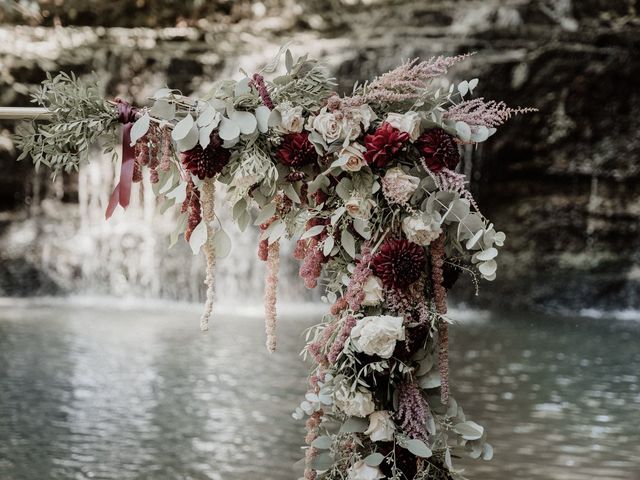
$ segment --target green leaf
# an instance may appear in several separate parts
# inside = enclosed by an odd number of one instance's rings
[[[377,467],[378,466],[383,462],[385,457],[380,453],[376,452],[369,455],[364,459],[364,463],[369,466],[373,467]]]
[[[253,225],[260,225],[264,223],[276,214],[276,206],[274,203],[270,203],[262,208],[255,221]]]
[[[333,235],[328,235],[323,244],[323,253],[325,256],[329,256],[334,247],[335,241]]]
[[[202,220],[194,229],[191,234],[189,241],[190,246],[194,255],[197,255],[207,239],[207,232],[206,223]]]
[[[231,250],[232,246],[231,240],[229,236],[223,229],[219,229],[214,233],[212,241],[215,253],[216,258],[224,258],[228,256]]]
[[[255,116],[251,112],[241,111],[235,111],[231,113],[230,118],[239,128],[241,133],[246,135],[254,133],[257,127],[257,121]]]
[[[134,146],[138,140],[139,140],[148,132],[150,125],[150,117],[148,113],[146,113],[142,116],[136,120],[131,129],[130,134],[131,142],[130,146]]]
[[[325,226],[321,225],[317,225],[312,227],[305,232],[301,235],[300,240],[304,240],[305,239],[310,238],[319,234],[325,229]]]
[[[194,120],[190,113],[186,115],[186,116],[175,125],[172,132],[172,136],[173,140],[178,141],[185,138],[189,134],[192,129],[194,125]]]
[[[325,450],[330,448],[332,444],[332,438],[328,436],[318,436],[311,444],[311,446],[316,447],[314,448]]]
[[[331,468],[333,464],[333,457],[327,452],[322,452],[312,460],[311,465],[313,469],[322,471],[327,470]]]
[[[234,122],[228,118],[222,115],[221,120],[218,132],[220,137],[222,140],[231,141],[235,140],[239,137],[241,132],[239,126]]]
[[[465,422],[461,422],[454,426],[453,430],[460,435],[466,440],[475,440],[479,439],[483,436],[484,432],[484,428],[476,423],[471,421],[467,421]]]
[[[347,253],[352,257],[350,258],[355,258],[356,254],[355,240],[353,236],[349,231],[345,229],[342,232],[341,236],[341,240],[342,246]]]
[[[175,103],[162,99],[158,99],[160,100],[156,100],[154,104],[149,111],[149,114],[154,117],[165,120],[170,121],[174,120],[176,113],[176,107]]]
[[[427,458],[431,457],[433,453],[429,447],[422,441],[417,439],[409,439],[405,445],[407,450],[408,450],[415,455],[423,458]]]
[[[340,429],[340,433],[361,433],[367,430],[369,423],[367,419],[356,417],[349,417],[342,425]]]

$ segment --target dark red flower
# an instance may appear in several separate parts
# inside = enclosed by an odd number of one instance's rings
[[[304,132],[300,133],[293,133],[285,135],[281,144],[276,153],[282,164],[292,167],[299,167],[313,162],[317,160],[317,153],[313,144],[308,137],[308,133]]]
[[[401,150],[410,137],[408,133],[402,132],[385,122],[372,134],[366,135],[364,139],[367,151],[364,153],[364,157],[368,164],[381,168],[387,165],[399,150]]]
[[[181,153],[181,160],[184,167],[191,173],[195,175],[200,179],[210,178],[221,172],[228,162],[230,158],[230,151],[222,146],[222,141],[216,132],[211,135],[209,145],[204,149],[199,144],[190,150]]]
[[[373,258],[371,263],[371,267],[376,276],[378,276],[386,287],[396,289],[404,289],[416,281],[425,270],[426,260],[424,248],[405,239],[392,239],[384,242]]]
[[[427,131],[420,136],[415,143],[417,147],[424,159],[426,167],[434,173],[438,173],[445,167],[452,170],[456,168],[460,160],[460,156],[458,148],[453,136],[447,133],[443,129],[435,128]]]

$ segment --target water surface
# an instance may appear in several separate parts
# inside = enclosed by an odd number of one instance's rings
[[[306,368],[297,355],[303,345],[302,331],[318,319],[307,311],[290,310],[280,321],[279,350],[274,356],[265,352],[261,319],[254,315],[222,314],[213,320],[209,334],[198,332],[198,309],[174,307],[137,309],[4,303],[0,308],[0,480],[92,479],[147,480],[289,480],[297,478],[303,428],[290,415],[305,391]],[[458,464],[472,480],[575,480],[594,477],[612,480],[640,478],[640,347],[640,321],[605,319],[578,319],[458,312],[461,324],[453,328],[451,357],[454,394],[469,416],[486,427],[496,453],[493,462],[458,460]]]

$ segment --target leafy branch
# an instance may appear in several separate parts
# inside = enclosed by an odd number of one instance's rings
[[[15,138],[16,145],[22,152],[17,160],[21,160],[30,156],[38,169],[42,164],[50,168],[54,177],[61,171],[70,172],[78,169],[79,165],[88,160],[90,146],[98,142],[101,137],[106,137],[105,153],[113,152],[116,136],[117,117],[114,108],[102,98],[97,81],[87,83],[79,80],[74,74],[61,73],[53,77],[48,73],[39,90],[32,95],[32,102],[46,108],[52,112],[50,122],[24,122],[18,126]]]

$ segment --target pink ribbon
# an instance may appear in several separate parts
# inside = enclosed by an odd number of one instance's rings
[[[118,111],[118,121],[123,124],[122,137],[122,163],[121,167],[120,180],[113,191],[111,195],[105,215],[106,219],[110,218],[118,204],[125,208],[130,204],[131,189],[135,159],[135,150],[131,143],[131,129],[136,119],[137,109],[121,99],[116,99],[116,104]]]

